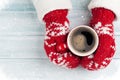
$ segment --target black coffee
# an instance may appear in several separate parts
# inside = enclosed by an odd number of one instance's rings
[[[75,50],[79,51],[85,53],[83,52],[88,52],[89,51],[93,48],[95,44],[95,40],[93,39],[95,39],[92,32],[91,32],[85,28],[84,30],[84,27],[81,31],[81,29],[74,32],[71,38],[72,38],[72,44]]]

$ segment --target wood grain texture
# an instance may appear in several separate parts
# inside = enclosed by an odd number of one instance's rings
[[[87,71],[81,68],[81,67],[72,70],[66,69],[56,66],[49,62],[44,50],[43,43],[45,32],[45,28],[44,24],[38,21],[37,15],[31,0],[0,0],[4,2],[1,4],[5,6],[0,7],[0,80],[79,80],[77,79],[86,80],[107,80],[120,79],[119,77],[120,69],[120,46],[119,48],[120,42],[120,30],[119,25],[120,27],[120,21],[115,22],[114,24],[116,44],[117,45],[117,49],[116,53],[112,62],[106,69],[98,71],[93,72]],[[71,10],[68,16],[69,19],[71,24],[70,29],[79,25],[84,24],[88,25],[89,23],[90,17],[90,13],[87,8],[88,3],[92,0],[71,0],[73,5],[73,10]]]
[[[68,80],[80,80],[78,79],[83,80],[83,79],[86,80],[109,80],[120,79],[119,76],[120,70],[119,66],[120,68],[120,63],[118,59],[112,61],[112,63],[105,69],[98,71],[93,71],[93,72],[85,70],[80,67],[76,69],[71,70],[59,67],[54,65],[47,60],[45,59],[23,59],[25,60],[17,59],[1,59],[0,62],[0,74],[2,74],[3,78],[2,80],[62,80],[60,79],[65,80],[63,79]]]
[[[44,45],[44,36],[1,36],[0,39],[0,58],[47,58],[46,54],[44,50],[43,43]],[[120,43],[119,44],[120,38],[120,36],[116,36],[117,48],[116,54],[115,54],[114,58],[120,58],[119,52],[120,54],[119,46],[118,46]]]

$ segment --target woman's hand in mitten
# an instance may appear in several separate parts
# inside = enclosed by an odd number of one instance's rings
[[[97,70],[103,68],[105,68],[111,61],[115,52],[115,42],[113,24],[114,19],[115,21],[115,14],[111,11],[107,9],[103,8],[94,8],[91,10],[92,14],[92,18],[90,22],[90,26],[96,31],[99,37],[99,44],[98,49],[93,53],[95,54],[85,57],[82,58],[81,65],[85,68],[89,70]]]
[[[69,68],[74,68],[78,66],[80,62],[80,58],[72,54],[69,50],[67,46],[67,35],[69,31],[69,21],[66,16],[67,16],[68,12],[67,8],[66,10],[56,10],[52,11],[45,15],[44,19],[43,19],[46,24],[46,34],[44,43],[44,47],[48,57],[49,57],[49,58],[53,63],[58,65],[61,66]]]

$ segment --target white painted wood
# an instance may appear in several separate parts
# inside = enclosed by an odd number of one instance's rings
[[[47,60],[45,59],[23,59],[25,60],[17,59],[0,59],[0,80],[80,80],[78,79],[83,80],[119,80],[120,78],[119,79],[120,67],[119,69],[120,65],[120,61],[117,59],[112,61],[112,63],[105,69],[97,71],[93,71],[93,72],[85,70],[80,67],[76,69],[71,70],[69,69],[65,69],[54,65]],[[4,78],[1,78],[2,77]]]
[[[43,37],[37,36],[4,36],[0,37],[0,58],[42,58],[46,56],[43,48]]]
[[[44,36],[1,36],[0,39],[0,58],[47,58],[46,54],[44,50]],[[120,36],[116,36],[117,48],[116,54],[115,54],[114,58],[119,58],[120,60],[120,54],[119,56],[120,51],[119,48],[120,42],[119,44],[120,38]]]
[[[37,17],[36,12],[26,12],[28,11],[22,12],[23,11],[19,12],[18,11],[12,12],[10,11],[6,12],[2,11],[4,12],[0,12],[0,17],[1,15],[0,20],[0,35],[43,35],[45,32],[45,28],[44,24],[43,24],[39,22]],[[68,16],[70,20],[71,27],[69,28],[77,27],[75,26],[86,24],[88,25],[89,23],[90,18],[90,14],[88,10],[73,10],[73,12],[72,10]],[[119,33],[120,30],[119,25],[120,25],[119,21],[115,23],[115,35],[120,35],[120,31]]]

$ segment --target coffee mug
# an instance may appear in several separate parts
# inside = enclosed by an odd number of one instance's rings
[[[67,42],[68,47],[72,53],[78,56],[87,56],[94,53],[96,50],[98,46],[99,41],[98,36],[94,29],[93,29],[90,27],[85,25],[81,25],[81,26],[76,27],[72,29],[68,35]]]

